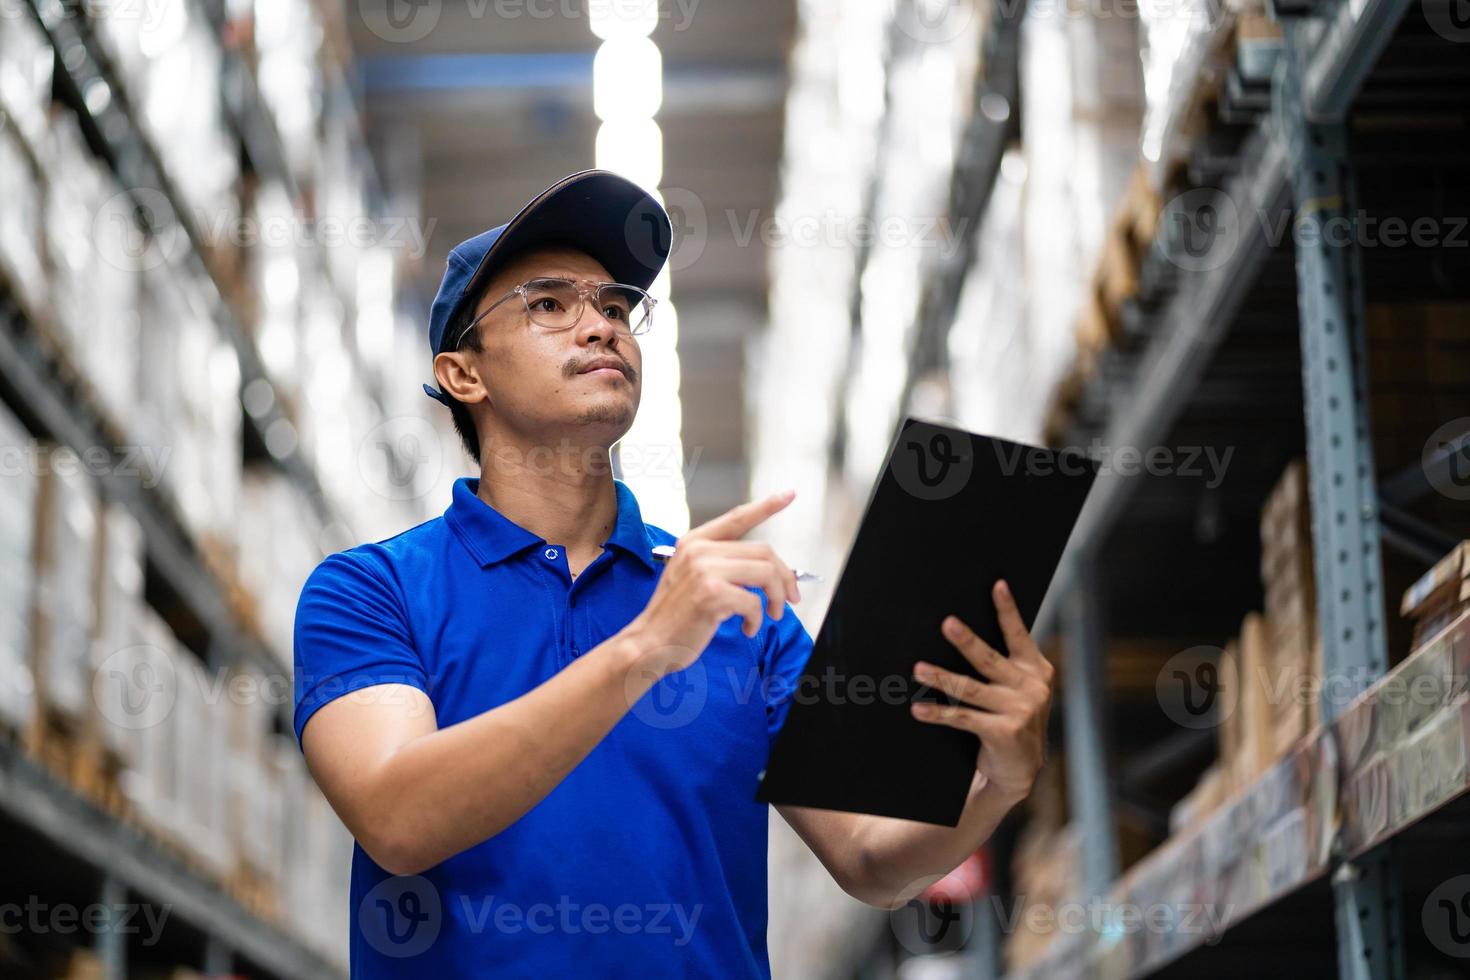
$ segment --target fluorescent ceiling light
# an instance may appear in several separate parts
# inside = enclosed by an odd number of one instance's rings
[[[607,40],[648,36],[657,24],[659,13],[657,0],[589,0],[588,11],[592,31],[597,37]]]
[[[662,66],[659,48],[650,40],[642,36],[608,41],[600,45],[593,62],[594,110],[599,119],[606,121],[621,121],[655,116],[661,104],[662,92]]]
[[[644,118],[617,122],[606,122],[601,125],[596,136],[595,151],[597,167],[613,171],[644,187],[655,187],[661,182],[663,157],[661,129],[652,119]]]

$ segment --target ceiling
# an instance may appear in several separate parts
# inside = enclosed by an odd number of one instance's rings
[[[416,189],[421,220],[434,223],[411,305],[427,310],[449,249],[463,239],[509,219],[524,203],[560,176],[593,166],[597,119],[592,111],[591,64],[599,40],[590,30],[582,0],[355,0],[347,15],[361,77],[364,125],[388,187]],[[747,482],[743,370],[746,337],[763,329],[766,313],[766,250],[750,222],[769,219],[776,201],[783,132],[787,58],[796,20],[793,0],[751,0],[738,4],[664,1],[653,37],[664,60],[664,99],[657,118],[665,141],[663,191],[677,228],[697,230],[702,247],[679,251],[672,282],[679,320],[683,430],[691,520],[698,523],[743,500]]]

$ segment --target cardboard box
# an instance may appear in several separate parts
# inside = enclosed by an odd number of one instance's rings
[[[48,447],[42,461],[37,508],[36,568],[34,670],[39,703],[51,718],[79,732],[90,710],[92,638],[95,626],[94,572],[99,504],[96,483],[86,470],[82,459],[67,447]]]
[[[12,457],[20,464],[0,469],[0,726],[15,734],[27,729],[32,721],[35,703],[33,613],[35,583],[36,509],[40,489],[38,476],[27,462],[33,439],[17,418],[0,405],[0,451]]]

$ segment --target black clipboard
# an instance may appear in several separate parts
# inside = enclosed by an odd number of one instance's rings
[[[1096,464],[1082,454],[1027,446],[909,417],[902,422],[868,502],[809,659],[773,746],[756,795],[757,801],[891,816],[950,826],[958,825],[972,780],[979,743],[972,734],[914,719],[909,704],[917,697],[949,702],[950,698],[912,678],[912,664],[920,659],[975,676],[967,660],[939,632],[944,616],[955,614],[1002,654],[1006,651],[990,591],[997,578],[1007,580],[1028,629],[1034,622],[1096,473]]]

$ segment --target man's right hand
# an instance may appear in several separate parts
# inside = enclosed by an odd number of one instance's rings
[[[743,633],[753,638],[763,623],[763,611],[780,620],[787,601],[800,602],[800,593],[793,570],[782,561],[769,544],[737,540],[791,503],[795,492],[789,490],[738,506],[679,537],[673,557],[669,560],[645,609],[623,631],[641,647],[642,666],[657,676],[687,667],[699,657],[722,622],[734,615],[743,617]],[[746,587],[760,587],[767,598],[763,609],[760,597]]]

